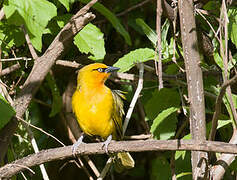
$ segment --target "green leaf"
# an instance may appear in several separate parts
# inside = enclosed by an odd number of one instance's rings
[[[222,59],[217,51],[215,51],[214,54],[214,59],[217,65],[223,70],[224,66],[223,64],[223,60]]]
[[[192,175],[192,172],[183,172],[179,174],[176,176],[177,179],[182,177],[185,176],[190,175],[188,176]]]
[[[173,136],[174,136],[176,128],[177,119],[176,114],[169,114],[170,111],[171,113],[174,109],[172,108],[180,108],[180,97],[178,92],[174,89],[163,88],[160,91],[156,90],[153,93],[151,97],[147,102],[145,105],[145,110],[147,117],[151,120],[158,118],[155,123],[159,123],[157,124],[159,125],[156,129],[156,124],[152,125],[152,130],[153,134],[156,139],[168,139]],[[162,113],[160,116],[158,115]]]
[[[183,157],[181,158],[184,159],[186,154],[186,151],[176,151],[175,154],[175,160],[179,159],[179,157]],[[181,139],[185,140],[190,140],[191,138],[191,134],[188,134]]]
[[[132,45],[131,40],[129,33],[128,33],[120,22],[119,20],[111,11],[101,4],[97,2],[93,7],[91,7],[95,9],[107,18],[116,30],[118,32],[123,36],[125,40],[128,45]],[[91,0],[81,0],[81,2],[86,3],[87,3]]]
[[[15,111],[11,105],[6,101],[4,97],[0,94],[0,116],[1,114],[0,119],[0,129],[4,127],[9,121],[12,117],[13,116],[15,115]]]
[[[139,25],[142,29],[145,34],[152,43],[154,47],[156,46],[157,38],[157,36],[154,30],[149,27],[144,21],[143,19],[139,18],[137,18],[136,21],[137,25]]]
[[[152,49],[146,48],[141,48],[133,51],[131,51],[127,54],[125,55],[116,62],[113,66],[118,67],[120,68],[120,72],[124,72],[129,70],[130,69],[138,63],[141,62],[145,62],[149,60],[154,59],[155,53],[156,52]]]
[[[180,98],[179,93],[175,90],[177,89],[166,88],[164,88],[159,91],[158,90],[154,90],[150,99],[145,105],[145,111],[149,119],[152,120],[156,118],[158,114],[167,109],[171,107],[175,107],[179,108],[180,106]]]
[[[44,31],[50,19],[57,15],[57,8],[51,2],[44,0],[9,0],[7,6],[5,3],[4,7],[4,11],[6,15],[6,19],[14,15],[13,19],[15,19],[15,23],[19,23],[18,22],[20,18],[19,15],[24,20],[24,24],[29,32],[30,38],[33,45],[38,51],[41,51],[42,45],[42,38],[41,40]]]
[[[229,9],[228,8],[228,13],[229,21],[228,28],[230,36],[231,41],[234,43],[236,48],[237,48],[237,10],[235,6],[235,8],[233,7]]]
[[[59,0],[59,1],[67,10],[68,12],[70,9],[70,4],[71,4],[76,0]]]
[[[163,62],[165,59],[170,61],[172,57],[169,51],[170,51],[169,44],[168,46],[167,36],[170,25],[169,21],[167,18],[166,20],[162,26],[161,33],[161,42],[162,50]]]
[[[164,120],[173,113],[177,111],[180,108],[175,107],[171,107],[167,109],[162,111],[162,112],[158,114],[158,115],[154,120],[150,130],[152,134],[156,134],[155,133],[157,130],[160,134],[159,129],[161,130],[164,130],[164,128],[159,128],[159,127]],[[165,131],[162,135],[165,137],[160,139],[168,139],[170,137],[170,134],[174,135],[174,131],[171,130],[171,132],[167,131]],[[169,127],[169,126],[167,123],[166,127]],[[166,130],[171,129],[169,128]],[[163,135],[166,134],[166,136]],[[175,125],[174,127],[176,127]],[[168,135],[168,138],[167,137]]]
[[[10,48],[13,46],[19,47],[20,46],[25,42],[24,34],[23,34],[22,30],[14,25],[9,24],[5,21],[1,21],[3,22],[0,22],[0,44],[2,51],[6,57],[7,55],[8,57],[8,52],[11,52]]]
[[[170,165],[166,158],[165,159],[162,155],[161,157],[157,157],[156,159],[152,160],[151,177],[152,180],[167,179],[171,179],[171,170]]]
[[[49,117],[53,117],[54,116],[61,111],[62,105],[62,96],[61,98],[60,93],[55,80],[54,77],[49,74],[46,77],[46,79],[51,90],[53,98],[53,100],[51,112],[50,111]]]
[[[66,25],[71,18],[72,16],[72,14],[63,14],[65,15],[55,17],[54,19],[56,20],[59,27],[62,28]]]
[[[74,43],[79,49],[82,53],[84,53],[88,54],[88,53],[92,54],[89,58],[96,61],[97,60],[103,60],[104,57],[106,53],[105,52],[103,34],[100,30],[99,28],[98,28],[94,25],[90,23],[89,22],[74,38]]]

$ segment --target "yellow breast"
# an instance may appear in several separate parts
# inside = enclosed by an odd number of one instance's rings
[[[84,90],[85,89],[80,89],[76,90],[72,98],[72,107],[77,119],[80,126],[84,133],[88,134],[89,135],[97,135],[105,139],[116,131],[114,123],[112,119],[111,120],[111,116],[113,112],[113,98],[111,90],[105,86],[101,86],[103,87],[95,89],[90,89],[90,91]]]

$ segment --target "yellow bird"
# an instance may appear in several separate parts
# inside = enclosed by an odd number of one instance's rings
[[[119,68],[110,66],[100,63],[95,63],[86,66],[81,69],[78,74],[77,81],[77,87],[75,92],[72,98],[72,108],[78,122],[83,132],[88,135],[93,136],[99,136],[106,141],[104,142],[106,153],[111,139],[116,140],[122,140],[122,118],[124,113],[123,108],[123,103],[121,97],[123,98],[123,95],[117,91],[112,91],[104,84],[111,72],[119,70]],[[121,172],[123,168],[130,168],[134,167],[134,161],[129,153],[118,153],[116,157],[119,159],[119,163],[116,163]],[[79,139],[73,146],[73,152],[75,153],[76,148],[81,144],[84,137],[84,133]]]

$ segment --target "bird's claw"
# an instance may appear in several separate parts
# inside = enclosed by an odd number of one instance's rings
[[[84,134],[82,134],[79,139],[78,139],[76,143],[73,144],[72,149],[72,153],[74,157],[76,155],[76,151],[77,149],[80,145],[81,144],[83,143]]]
[[[112,139],[112,135],[111,135],[107,137],[106,141],[103,142],[102,148],[105,147],[105,151],[107,155],[108,153],[108,146],[110,143]]]

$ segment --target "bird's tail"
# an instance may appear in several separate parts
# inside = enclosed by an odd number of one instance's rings
[[[119,152],[121,153],[117,153],[114,160],[115,161],[114,166],[115,170],[119,173],[127,169],[130,169],[134,167],[135,165],[134,159],[132,157],[128,152]]]

